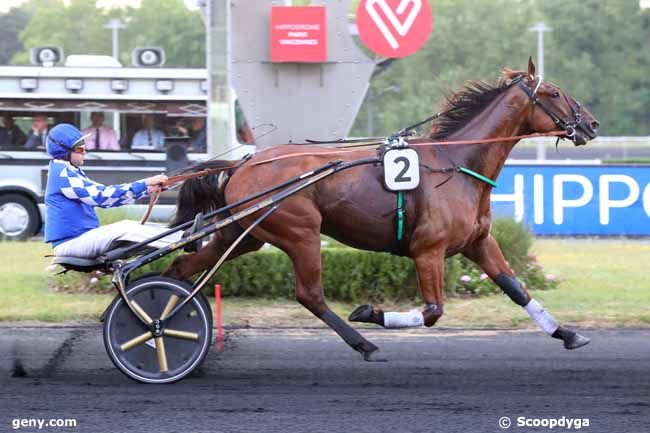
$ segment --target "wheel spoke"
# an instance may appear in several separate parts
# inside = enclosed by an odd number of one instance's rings
[[[125,352],[147,341],[153,337],[152,332],[148,331],[124,343],[119,348],[124,352]]]
[[[163,337],[155,337],[156,351],[159,365],[159,369],[162,374],[168,371],[168,368],[166,352]]]
[[[131,304],[135,310],[147,324],[151,324],[153,321],[151,318],[141,306],[134,300],[133,301],[132,299]]]
[[[164,309],[160,317],[160,320],[164,320],[176,305],[179,299],[178,295],[172,294],[169,299],[167,304]]]
[[[183,331],[166,328],[163,332],[165,336],[177,338],[190,340],[194,341],[198,341],[199,339],[199,334],[197,333]]]

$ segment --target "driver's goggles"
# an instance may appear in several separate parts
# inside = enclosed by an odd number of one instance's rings
[[[86,153],[85,143],[81,142],[83,143],[76,145],[72,148],[72,151],[73,153],[84,154]]]

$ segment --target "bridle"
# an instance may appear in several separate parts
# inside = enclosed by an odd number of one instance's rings
[[[524,75],[520,75],[511,81],[511,85],[516,84],[523,90],[532,102],[532,110],[531,121],[534,122],[534,110],[537,105],[549,116],[556,126],[566,132],[566,138],[573,139],[580,124],[583,115],[581,106],[578,102],[574,100],[575,104],[572,104],[566,94],[562,92],[565,101],[571,110],[572,119],[568,116],[564,119],[537,97],[537,93],[543,82],[542,76],[536,76],[537,83],[533,90],[524,83]],[[533,124],[533,130],[535,129]]]

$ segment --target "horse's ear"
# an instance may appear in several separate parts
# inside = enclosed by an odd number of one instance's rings
[[[530,79],[533,80],[535,79],[536,73],[536,68],[531,55],[530,57],[529,55],[528,66],[528,74]]]

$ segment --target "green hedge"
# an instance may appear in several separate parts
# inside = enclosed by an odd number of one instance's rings
[[[327,299],[351,302],[419,299],[414,265],[410,259],[383,253],[368,252],[345,247],[334,241],[325,241],[326,246],[322,249],[323,285]],[[293,298],[294,277],[290,260],[284,253],[274,248],[265,248],[257,252],[245,255],[225,264],[205,290],[210,294],[214,283],[222,284],[223,296],[281,298]],[[547,289],[555,287],[558,282],[546,278],[541,268],[529,254],[532,243],[532,236],[525,226],[508,219],[498,219],[493,224],[492,233],[499,243],[508,262],[527,287],[535,289]],[[450,294],[480,296],[501,292],[474,264],[460,256],[446,259],[445,292]],[[70,287],[81,286],[88,290],[88,280],[78,274],[59,279],[57,284]],[[169,255],[147,266],[142,272],[161,272],[168,267],[175,256]],[[109,278],[104,278],[100,283],[92,286],[90,290],[111,291]]]

